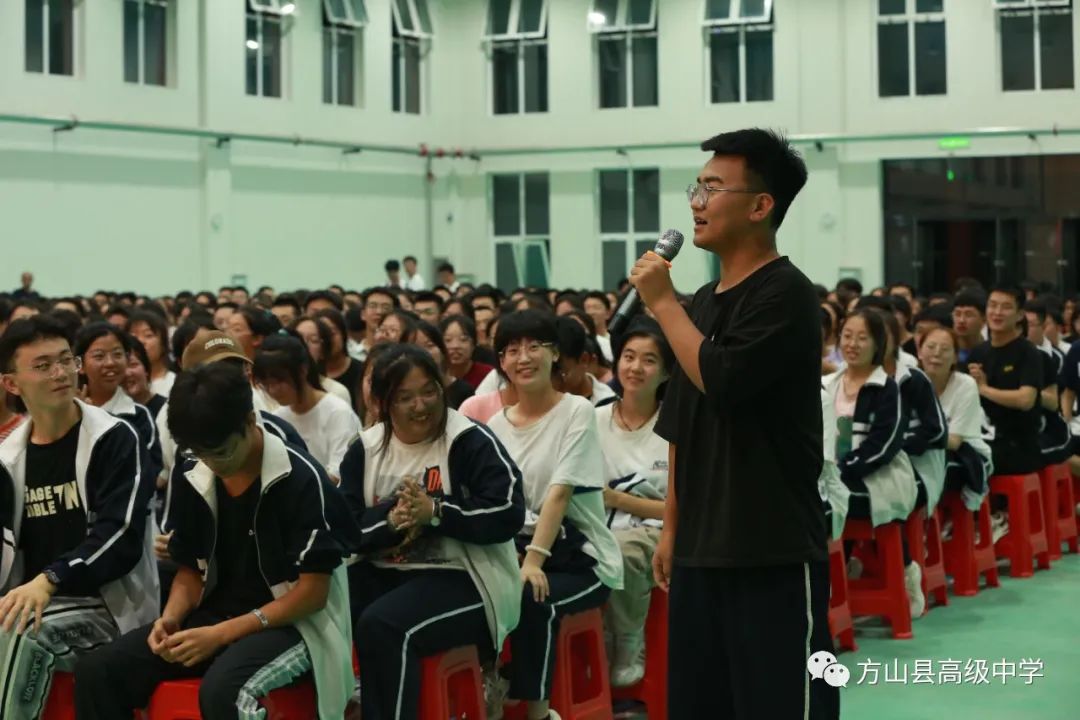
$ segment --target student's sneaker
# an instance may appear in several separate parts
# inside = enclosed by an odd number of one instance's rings
[[[852,556],[847,560],[847,576],[849,580],[856,580],[860,579],[863,573],[863,563],[858,557]]]
[[[921,568],[917,562],[912,562],[905,567],[904,575],[905,579],[905,587],[909,602],[911,616],[913,620],[921,617],[925,613],[926,602],[921,587],[922,573]]]
[[[553,709],[549,709],[548,720],[562,720],[561,716]]]
[[[500,674],[497,667],[483,668],[483,687],[488,720],[502,720],[504,712],[503,708],[509,692],[510,681]]]
[[[1004,511],[992,512],[991,519],[992,541],[996,543],[1009,532],[1008,514]]]
[[[953,528],[953,523],[951,519],[947,519],[942,523],[941,532],[941,537],[942,541],[947,541],[951,540],[952,536]]]
[[[613,687],[626,687],[636,684],[644,677],[644,640],[643,633],[630,634],[617,636],[615,640],[615,649],[611,672],[611,683]]]

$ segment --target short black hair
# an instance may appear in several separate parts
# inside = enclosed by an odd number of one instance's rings
[[[167,426],[180,448],[215,449],[220,447],[233,435],[242,432],[253,410],[252,387],[239,363],[217,362],[204,364],[180,373],[176,378],[169,396],[167,415]]]
[[[267,337],[281,329],[281,324],[277,317],[268,310],[263,309],[250,305],[246,305],[239,308],[237,312],[243,316],[253,335],[263,337]]]
[[[912,316],[912,308],[910,302],[904,297],[900,295],[890,295],[886,298],[892,306],[892,310],[899,313],[905,317],[905,324],[910,324]]]
[[[1014,285],[1008,284],[997,284],[992,287],[987,295],[987,301],[989,300],[989,296],[994,293],[998,293],[1010,295],[1015,301],[1018,310],[1023,310],[1026,300],[1026,295],[1024,290]]]
[[[478,341],[477,332],[475,322],[469,317],[462,315],[450,315],[442,320],[439,324],[440,331],[445,335],[450,326],[456,324],[470,338],[475,346]]]
[[[362,292],[362,302],[366,305],[370,297],[377,294],[381,294],[391,298],[394,308],[400,307],[400,302],[398,297],[389,287],[370,287]]]
[[[400,271],[400,265],[399,261],[392,259],[387,260],[384,266],[385,271],[390,272],[395,272]]]
[[[447,262],[443,262],[438,266],[437,271],[438,273],[447,272],[451,273],[456,274],[455,268],[451,263]]]
[[[48,314],[67,329],[69,343],[74,343],[74,339],[83,325],[83,320],[78,314],[70,310],[61,308],[52,310]]]
[[[915,288],[910,284],[906,282],[901,281],[899,282],[894,282],[889,284],[888,287],[890,294],[893,289],[898,288],[903,288],[905,289],[914,296],[915,294]]]
[[[294,295],[287,293],[281,293],[272,300],[271,308],[272,307],[288,306],[294,309],[297,315],[302,314],[302,309],[297,299]]]
[[[475,323],[475,309],[469,299],[463,296],[461,297],[453,297],[444,303],[443,308],[443,312],[448,311],[451,306],[456,303],[460,306],[460,312],[452,314],[459,315],[463,315]]]
[[[859,297],[856,305],[856,309],[871,308],[889,313],[893,313],[893,306],[889,298],[870,295]]]
[[[417,263],[417,261],[416,257],[411,255],[408,255],[403,258],[402,262],[410,262]]]
[[[421,320],[415,322],[417,334],[422,334],[433,344],[440,350],[444,363],[448,362],[447,358],[448,352],[441,332],[438,327],[431,323]]]
[[[558,293],[555,298],[554,307],[558,309],[558,305],[564,302],[570,303],[573,308],[580,310],[584,310],[583,299],[577,292],[570,290],[566,290]]]
[[[441,296],[431,291],[420,291],[415,294],[412,301],[414,306],[419,303],[426,302],[434,303],[438,306],[440,316],[445,305],[445,304]]]
[[[125,353],[130,352],[129,337],[127,332],[105,321],[97,321],[88,324],[80,330],[76,337],[73,349],[75,356],[82,357],[87,352],[92,344],[97,340],[108,335],[114,336],[124,349]]]
[[[987,294],[976,288],[970,288],[961,291],[956,294],[953,303],[953,308],[968,307],[976,308],[980,315],[985,316],[986,306],[988,298]]]
[[[303,309],[306,314],[310,305],[313,301],[322,300],[330,302],[337,311],[341,312],[344,307],[342,298],[338,295],[327,290],[320,290],[308,294],[304,301],[304,305]]]
[[[567,316],[563,316],[556,319],[557,337],[557,344],[560,354],[564,357],[578,360],[586,353],[588,335],[584,327],[576,320]]]
[[[55,319],[45,314],[40,314],[17,320],[11,323],[0,338],[0,368],[5,372],[14,372],[14,359],[18,349],[26,345],[45,340],[58,339],[66,341],[70,344],[65,327]]]
[[[131,310],[126,306],[118,304],[115,304],[108,307],[106,311],[102,314],[107,318],[117,314],[125,318],[125,324],[131,315]]]
[[[363,309],[360,306],[348,308],[344,313],[344,320],[347,331],[354,332],[363,332],[366,328],[366,323],[363,318]]]
[[[129,354],[135,356],[144,368],[149,379],[151,371],[151,365],[148,354],[143,344],[140,340],[128,333]]]
[[[806,166],[802,158],[783,135],[775,131],[759,128],[750,128],[716,135],[701,144],[701,150],[712,152],[714,156],[736,156],[744,159],[749,181],[760,186],[766,192],[773,197],[774,205],[771,215],[771,226],[774,230],[779,228],[791,204],[806,182],[808,174]]]
[[[862,295],[864,289],[862,284],[858,279],[849,277],[838,280],[836,287],[836,292],[846,292],[853,293],[856,295]]]
[[[1023,306],[1024,313],[1032,313],[1036,315],[1040,323],[1045,323],[1048,313],[1047,304],[1042,300],[1038,298],[1027,302]]]
[[[67,303],[75,306],[76,310],[72,311],[78,314],[82,319],[87,314],[80,298],[76,297],[63,297],[61,298],[56,298],[50,302],[50,308],[55,311],[58,303]]]
[[[178,362],[182,357],[187,346],[193,339],[200,329],[216,330],[213,319],[204,314],[193,313],[177,327],[172,336],[170,344],[173,356]]]
[[[133,326],[137,323],[144,323],[158,336],[164,363],[165,362],[167,366],[169,362],[168,354],[169,346],[169,334],[167,321],[162,317],[156,313],[140,309],[136,311],[129,316],[126,328],[127,332],[131,332]]]
[[[318,367],[308,351],[306,345],[296,332],[284,330],[266,338],[257,351],[254,361],[252,375],[259,382],[269,379],[286,380],[298,391],[305,382],[313,389],[321,390]]]
[[[497,354],[501,354],[509,344],[525,339],[530,339],[542,343],[558,345],[559,337],[555,316],[549,312],[529,309],[509,313],[500,317],[500,321],[498,326],[494,343],[494,349]]]

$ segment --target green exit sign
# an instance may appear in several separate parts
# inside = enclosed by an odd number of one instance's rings
[[[939,149],[946,150],[966,149],[970,147],[970,138],[966,137],[945,137],[938,140]]]

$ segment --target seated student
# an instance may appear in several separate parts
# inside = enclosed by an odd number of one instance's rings
[[[414,298],[414,311],[421,321],[424,321],[434,325],[438,324],[443,314],[444,302],[441,296],[431,291],[417,292]]]
[[[376,331],[375,336],[375,344],[390,343],[411,343],[415,340],[416,332],[416,320],[412,313],[401,310],[395,310],[384,317]]]
[[[612,311],[611,302],[606,294],[598,291],[592,291],[585,294],[583,298],[583,309],[593,321],[595,328],[595,335],[597,343],[603,356],[609,363],[614,362],[614,356],[612,350],[612,339],[608,333],[607,323]]]
[[[920,365],[933,386],[947,419],[948,435],[946,457],[945,489],[959,492],[967,508],[976,512],[989,491],[989,480],[993,470],[991,449],[983,438],[983,430],[986,420],[979,398],[977,385],[971,377],[957,371],[957,337],[951,328],[937,328],[926,334],[920,347]]]
[[[912,319],[914,314],[910,297],[893,293],[888,298],[892,308],[892,313],[900,329],[901,337],[898,344],[899,348],[913,357],[917,355],[917,350],[914,336],[911,332]]]
[[[933,512],[944,486],[946,467],[945,455],[948,436],[947,421],[931,382],[919,368],[899,365],[897,339],[901,330],[897,318],[889,314],[883,314],[887,332],[887,348],[882,368],[899,384],[902,407],[908,418],[907,428],[904,434],[903,449],[910,459],[915,472],[918,489],[916,507],[926,507],[928,514]]]
[[[319,386],[317,370],[302,341],[297,337],[286,335],[275,335],[265,340],[256,356],[253,369],[253,379],[281,406],[273,413],[295,428],[303,439],[310,453],[323,467],[336,484],[340,477],[340,464],[349,445],[361,430],[360,421],[348,403],[323,391]]]
[[[475,390],[494,369],[492,365],[474,361],[477,339],[475,325],[472,320],[463,315],[452,315],[444,318],[439,325],[447,351],[447,360],[450,373],[456,378],[463,380]]]
[[[314,318],[330,332],[330,346],[323,345],[323,366],[326,375],[343,385],[349,393],[352,406],[359,416],[361,411],[360,388],[363,371],[362,361],[356,360],[347,353],[347,330],[342,314],[334,310],[323,310],[316,313]],[[372,344],[365,346],[365,356],[373,346],[374,327],[372,332]]]
[[[0,558],[0,656],[6,659],[0,679],[0,716],[7,720],[28,720],[39,717],[55,670],[71,671],[78,656],[152,619],[158,612],[158,585],[150,549],[147,508],[153,491],[152,477],[141,471],[148,454],[131,426],[111,414],[75,398],[79,360],[72,352],[61,326],[45,315],[13,322],[0,339],[0,372],[5,392],[17,396],[27,406],[29,419],[18,426],[0,446],[0,524],[4,538]]]
[[[1048,319],[1048,310],[1045,300],[1037,299],[1025,303],[1024,310],[1027,329],[1026,336],[1029,342],[1040,351],[1043,363],[1043,379],[1039,387],[1038,407],[1040,416],[1039,441],[1043,466],[1066,462],[1071,454],[1071,435],[1069,426],[1060,413],[1058,379],[1064,366],[1064,355],[1046,336],[1045,329]]]
[[[513,541],[524,521],[521,475],[491,431],[446,407],[443,375],[430,355],[412,345],[395,345],[379,357],[373,372],[372,392],[381,410],[379,423],[367,430],[350,448],[342,464],[341,489],[364,536],[359,549],[363,560],[349,568],[355,641],[363,685],[362,713],[365,720],[417,718],[421,657],[464,645],[476,645],[482,656],[494,658],[519,619],[520,601],[517,555]]]
[[[1035,473],[1043,466],[1039,435],[1041,420],[1038,399],[1045,382],[1043,357],[1021,332],[1023,290],[1000,285],[991,290],[986,307],[986,318],[991,340],[973,349],[968,356],[967,371],[977,383],[982,405],[988,419],[989,439],[996,473],[1005,475]],[[1008,532],[1008,515],[1001,499],[995,495],[992,520],[995,541]]]
[[[371,382],[373,371],[379,357],[393,347],[391,344],[375,345],[368,354],[367,359],[363,365],[361,379],[361,409],[358,415],[361,421],[362,429],[370,428],[378,421],[379,415],[378,403],[371,394]]]
[[[653,587],[652,558],[660,537],[668,480],[669,443],[653,432],[659,412],[662,390],[675,364],[674,354],[656,322],[645,317],[636,320],[615,340],[616,366],[623,393],[620,399],[596,409],[596,417],[604,465],[604,505],[608,512],[607,521],[620,547],[623,559],[624,589],[611,592],[605,619],[613,643],[611,684],[619,687],[633,685],[644,676],[644,629]]]
[[[167,411],[169,428],[179,444],[194,453],[175,471],[173,482],[174,525],[168,551],[179,567],[167,603],[159,618],[86,655],[75,668],[76,710],[80,720],[113,720],[131,717],[134,710],[144,707],[158,684],[167,680],[202,677],[198,701],[203,720],[261,716],[257,699],[309,672],[314,676],[320,719],[341,718],[353,688],[347,582],[343,559],[357,535],[339,524],[348,519],[342,499],[314,460],[260,428],[254,418],[251,385],[238,365],[219,361],[183,373],[176,379]]]
[[[270,311],[276,316],[282,327],[289,327],[293,325],[302,314],[299,302],[293,294],[283,293],[275,297],[271,305]]]
[[[850,490],[848,518],[870,519],[875,527],[891,522],[904,522],[915,507],[918,492],[914,469],[902,446],[909,418],[904,409],[899,386],[883,367],[889,342],[885,322],[879,310],[863,307],[849,314],[841,330],[840,341],[846,368],[826,377],[823,383],[834,408],[837,427],[836,457],[841,479]],[[913,618],[920,617],[925,608],[925,599],[921,590],[921,571],[918,564],[905,556],[905,584]],[[860,576],[859,563],[852,562],[852,577]]]
[[[837,445],[838,429],[836,419],[836,412],[832,396],[822,384],[821,395],[823,419],[823,465],[818,481],[818,489],[822,500],[831,539],[840,539],[842,535],[848,512],[851,490],[842,482],[837,464]]]
[[[249,360],[254,361],[255,354],[265,338],[275,333],[281,329],[280,323],[274,315],[267,310],[263,310],[252,306],[244,306],[230,317],[226,332],[236,340]],[[256,390],[258,397],[257,402],[261,408],[272,410],[276,409],[277,403],[262,391]]]
[[[125,379],[130,348],[129,334],[105,322],[94,322],[84,327],[76,337],[73,353],[81,360],[80,380],[83,398],[90,404],[100,408],[128,422],[135,430],[149,455],[142,469],[152,478],[156,478],[162,467],[162,449],[157,435],[155,421],[148,408],[133,401],[121,387]]]
[[[972,350],[985,342],[986,309],[987,301],[986,295],[975,287],[958,293],[955,298],[953,305],[953,327],[956,333],[959,344],[957,358],[959,368],[964,371],[967,365],[968,357]]]
[[[126,330],[143,344],[151,363],[150,379],[152,392],[167,397],[175,379],[175,374],[170,368],[168,352],[169,347],[168,324],[162,316],[150,311],[140,310],[132,314]]]
[[[136,338],[129,336],[128,343],[130,348],[124,378],[121,387],[134,402],[147,408],[155,422],[161,410],[167,401],[167,397],[153,392],[149,379],[151,364],[147,353],[142,343]]]
[[[953,324],[951,303],[930,304],[914,317],[914,338],[916,351],[915,355],[918,356],[918,351],[925,336],[933,329],[942,328],[952,329]]]
[[[1046,319],[1044,325],[1045,336],[1053,348],[1057,350],[1062,360],[1072,345],[1065,341],[1063,336],[1066,328],[1062,306],[1058,297],[1046,301]]]
[[[556,386],[562,391],[583,397],[597,407],[613,402],[616,397],[615,392],[607,385],[586,370],[594,355],[588,352],[587,341],[587,332],[577,320],[570,316],[558,317],[556,323],[558,338],[557,344],[560,357],[559,368],[556,378]]]
[[[510,697],[527,701],[528,720],[559,717],[548,709],[555,656],[550,650],[562,616],[601,606],[611,590],[622,588],[622,561],[614,536],[606,526],[603,502],[603,464],[594,409],[586,399],[554,389],[553,376],[559,358],[555,317],[535,311],[523,311],[501,318],[495,346],[501,357],[501,369],[517,393],[517,403],[494,416],[489,425],[523,473],[527,523],[515,541],[522,559],[521,578],[525,582],[520,623],[511,636],[513,658],[510,668]]]
[[[288,329],[295,332],[304,342],[317,368],[321,389],[341,399],[351,406],[352,398],[345,386],[326,375],[325,358],[328,349],[333,343],[333,335],[327,324],[320,322],[309,316],[299,316]]]
[[[890,315],[894,315],[893,306],[891,299],[882,297],[871,296],[860,297],[856,304],[855,309],[871,308]],[[906,367],[917,367],[918,361],[916,357],[906,351],[901,347],[897,354],[897,361],[898,365]],[[842,365],[837,369],[843,369]]]
[[[446,403],[451,409],[458,410],[464,402],[473,397],[474,393],[473,388],[463,381],[456,378],[450,373],[447,364],[447,351],[441,333],[435,325],[420,320],[416,325],[416,333],[412,342],[429,353],[433,358],[443,374],[443,381]]]
[[[359,362],[365,362],[367,354],[376,344],[375,334],[384,317],[400,306],[399,296],[387,288],[375,287],[365,291],[362,296],[362,317],[365,327],[365,334],[363,339],[351,354]],[[344,332],[344,320],[341,325]]]

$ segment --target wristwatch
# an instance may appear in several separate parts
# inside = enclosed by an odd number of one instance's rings
[[[433,505],[432,516],[430,520],[430,525],[433,527],[438,527],[441,523],[442,505],[442,501],[438,498],[433,497],[432,500]]]

